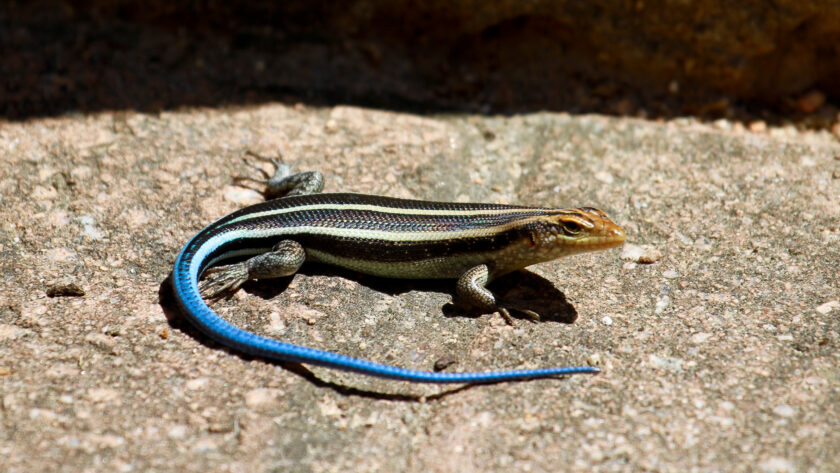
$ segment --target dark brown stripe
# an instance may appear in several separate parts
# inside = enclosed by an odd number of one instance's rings
[[[212,224],[193,239],[191,248],[197,248],[214,235],[234,230],[289,229],[289,234],[262,238],[244,238],[228,242],[215,249],[206,260],[212,259],[227,252],[246,248],[269,249],[282,239],[293,239],[304,246],[337,256],[383,262],[411,261],[467,253],[496,251],[506,247],[515,240],[528,237],[528,232],[520,226],[489,237],[446,238],[446,232],[478,229],[499,226],[537,215],[564,214],[578,214],[577,210],[554,210],[496,204],[434,202],[399,199],[359,194],[314,194],[282,198],[254,205],[235,212]],[[324,226],[332,228],[373,230],[400,233],[423,232],[441,232],[441,240],[401,241],[351,238],[332,235],[318,235],[296,232],[292,229],[302,226]],[[405,209],[463,211],[513,209],[522,212],[465,216],[403,214],[354,209],[343,209],[343,205],[383,206],[392,209]],[[287,209],[313,205],[335,205],[332,209],[290,211],[281,217],[271,216],[244,219],[227,227],[224,223],[242,216],[279,209]]]

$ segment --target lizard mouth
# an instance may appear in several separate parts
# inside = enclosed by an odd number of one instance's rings
[[[588,234],[582,235],[578,238],[573,238],[567,239],[566,244],[577,247],[582,251],[594,251],[612,248],[623,244],[626,238],[626,233],[624,229],[612,221],[601,211],[594,209],[580,209],[587,211],[588,222],[589,226]]]
[[[609,249],[623,244],[626,238],[626,233],[623,228],[611,222],[610,222],[603,231],[601,235],[593,236],[589,244],[590,244],[593,249]]]

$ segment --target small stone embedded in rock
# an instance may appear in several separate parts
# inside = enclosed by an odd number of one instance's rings
[[[840,307],[840,301],[835,300],[819,305],[815,309],[819,314],[825,315],[832,311],[835,307]]]
[[[89,237],[94,240],[99,240],[105,238],[105,233],[97,228],[95,225],[96,222],[94,218],[88,215],[85,215],[78,218],[77,220],[82,224],[84,233]]]
[[[755,121],[751,121],[748,125],[749,130],[755,133],[762,133],[767,130],[767,126],[766,122],[759,120]]]
[[[85,295],[84,289],[75,283],[58,283],[60,284],[55,284],[47,288],[46,293],[48,297],[80,297]]]
[[[654,313],[659,314],[663,313],[671,303],[671,298],[666,295],[658,298],[655,305]]]
[[[763,461],[759,465],[760,470],[764,473],[794,473],[796,470],[794,464],[788,459],[777,457],[773,457]]]
[[[621,258],[626,260],[637,261],[644,253],[644,249],[637,245],[626,243],[623,247],[620,254]]]
[[[647,249],[643,255],[639,257],[640,258],[636,261],[640,264],[653,264],[658,262],[662,258],[662,254],[659,250],[652,248]]]
[[[210,381],[209,378],[203,377],[199,378],[195,378],[188,381],[184,384],[185,389],[190,390],[197,390],[204,389]]]
[[[14,325],[6,324],[0,324],[0,341],[13,340],[28,334],[32,332],[31,331]]]
[[[646,247],[630,244],[625,244],[621,252],[620,257],[623,259],[635,262],[641,264],[653,264],[659,261],[662,257],[662,253],[657,249],[650,247]]]
[[[85,341],[98,348],[106,352],[114,354],[118,343],[116,339],[112,337],[102,333],[91,333],[85,336]]]
[[[247,408],[259,412],[278,412],[282,410],[284,406],[283,397],[284,393],[282,390],[273,388],[258,388],[247,392],[244,396],[244,402]]]
[[[791,406],[786,404],[782,404],[777,406],[773,410],[774,414],[780,417],[792,417],[795,413],[795,409]]]
[[[442,371],[451,366],[457,363],[457,358],[450,356],[444,356],[435,361],[433,368],[436,372]]]
[[[123,394],[121,391],[111,388],[92,388],[88,390],[87,396],[89,400],[95,403],[100,403],[118,405],[122,402]]]
[[[705,342],[712,337],[712,334],[707,332],[698,332],[690,337],[690,342],[694,344],[701,344]]]
[[[596,179],[604,183],[608,184],[612,184],[614,181],[614,177],[609,173],[605,171],[598,171],[594,176]]]
[[[172,427],[168,430],[167,435],[171,439],[176,440],[180,440],[185,439],[188,431],[188,426],[181,424]]]
[[[669,356],[662,357],[652,354],[648,356],[648,361],[652,366],[666,370],[672,372],[679,372],[683,371],[683,366],[684,360],[674,357],[667,357]]]
[[[694,244],[696,248],[703,251],[707,251],[711,249],[711,241],[707,238],[705,236],[701,236],[695,240]]]

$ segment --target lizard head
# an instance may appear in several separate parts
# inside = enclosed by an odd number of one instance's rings
[[[626,236],[625,231],[608,217],[603,211],[589,207],[558,210],[542,217],[529,226],[528,235],[535,249],[546,256],[547,260],[578,253],[607,249],[621,245],[624,241]]]
[[[621,245],[627,236],[622,228],[607,217],[605,213],[597,209],[586,207],[582,208],[547,210],[539,216],[529,218],[527,222],[521,222],[515,229],[515,242],[495,255],[493,263],[494,271],[493,277],[535,264],[549,261],[569,255],[612,248]]]

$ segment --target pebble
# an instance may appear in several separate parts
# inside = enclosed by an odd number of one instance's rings
[[[648,358],[649,363],[654,366],[658,368],[664,369],[668,371],[675,372],[679,372],[683,370],[682,366],[685,360],[673,357],[660,357],[656,355],[651,354]]]
[[[628,243],[624,245],[621,251],[620,256],[622,259],[634,261],[638,260],[644,253],[644,249],[640,246]]]
[[[185,384],[185,388],[188,390],[196,390],[203,389],[209,382],[209,378],[197,378],[189,380]]]
[[[196,441],[192,448],[192,451],[199,454],[204,454],[218,450],[218,446],[216,438],[211,437],[206,437]]]
[[[316,404],[321,414],[326,417],[337,418],[342,417],[343,411],[339,405],[335,398],[329,396],[325,396]]]
[[[656,249],[651,248],[646,250],[642,256],[638,258],[637,262],[640,264],[653,264],[658,262],[662,257],[662,252]]]
[[[433,369],[437,372],[442,371],[451,366],[457,363],[457,358],[450,356],[445,356],[435,361]]]
[[[55,284],[49,286],[46,291],[46,295],[51,298],[58,297],[80,297],[85,295],[85,292],[83,288],[74,282],[63,282]]]
[[[168,437],[173,440],[181,440],[185,438],[188,430],[188,426],[182,424],[171,427],[167,433]]]
[[[766,131],[767,130],[767,126],[766,122],[760,120],[756,121],[750,122],[748,126],[749,130],[755,133],[762,133]]]
[[[659,298],[655,305],[655,314],[659,314],[665,311],[666,308],[670,305],[671,301],[670,297],[666,295]]]
[[[98,402],[113,404],[120,404],[121,395],[120,391],[110,388],[93,388],[88,391],[87,395],[90,400],[95,403],[100,403]]]
[[[268,325],[265,328],[267,332],[274,334],[282,334],[286,331],[286,327],[285,322],[282,316],[279,312],[271,312],[268,317],[269,321]]]
[[[614,177],[609,173],[604,171],[600,171],[595,174],[594,177],[598,180],[604,183],[608,184],[612,184],[614,181]]]
[[[641,264],[653,264],[659,261],[662,257],[662,253],[658,250],[654,248],[641,246],[630,244],[625,244],[620,255],[621,259],[632,261]]]
[[[83,228],[83,232],[90,238],[94,240],[99,240],[105,237],[105,233],[98,229],[95,225],[95,219],[90,216],[86,215],[78,218],[78,221],[82,224]]]
[[[711,249],[711,241],[707,238],[703,236],[704,237],[699,237],[694,243],[696,248],[702,251],[707,251]]]
[[[85,336],[85,341],[98,348],[109,353],[113,353],[118,343],[117,339],[113,337],[106,335],[102,333],[90,333]]]
[[[71,262],[77,259],[77,254],[74,250],[67,248],[63,247],[47,249],[44,253],[47,258],[47,260],[56,263],[64,263]]]
[[[86,436],[85,443],[87,443],[89,448],[97,450],[101,450],[106,448],[111,449],[116,449],[122,447],[126,442],[125,438],[117,435],[107,434],[90,434]]]
[[[694,344],[701,344],[707,341],[708,339],[712,337],[712,334],[707,332],[700,332],[695,334],[690,337],[690,342]]]
[[[773,408],[773,413],[778,416],[787,418],[791,417],[795,415],[795,409],[791,406],[786,404],[782,404],[777,406]]]
[[[5,324],[0,324],[0,341],[14,340],[25,335],[31,331],[13,325]]]
[[[827,314],[840,305],[840,301],[833,300],[817,306],[815,310],[819,313],[823,315]]]
[[[279,389],[267,388],[257,388],[246,393],[244,397],[245,405],[250,409],[261,412],[274,411],[279,411],[283,406],[282,399],[283,395],[283,391]]]
[[[759,467],[763,473],[793,473],[796,471],[793,463],[789,460],[779,457],[773,457],[759,463]]]

